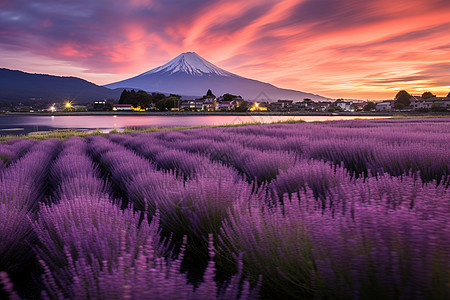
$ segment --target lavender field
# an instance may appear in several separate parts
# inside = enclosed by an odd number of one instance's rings
[[[69,138],[65,141],[55,140],[12,139],[0,145],[0,265],[1,297],[41,299],[450,299],[450,118],[435,119],[359,120],[318,123],[280,124],[198,129]]]

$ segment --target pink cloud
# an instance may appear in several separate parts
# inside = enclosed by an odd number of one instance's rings
[[[2,2],[0,16],[0,62],[3,67],[63,75],[74,75],[103,84],[146,71],[163,63],[184,51],[195,51],[214,63],[240,75],[272,83],[278,86],[323,94],[330,97],[391,98],[401,87],[415,90],[428,89],[444,95],[450,91],[450,69],[444,68],[450,64],[450,48],[448,42],[448,33],[450,29],[450,2],[446,0],[389,0],[367,1],[343,0],[292,0],[276,1],[262,0],[239,1],[235,0],[191,1],[133,0],[125,5],[121,2],[101,0],[93,2],[82,0],[77,2],[46,0],[35,3],[23,0]],[[46,61],[54,61],[54,68],[49,64],[38,65],[32,61],[44,57]]]

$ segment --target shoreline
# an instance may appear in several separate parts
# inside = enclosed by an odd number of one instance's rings
[[[16,138],[27,139],[31,138],[40,140],[52,138],[65,139],[72,136],[84,137],[90,135],[106,135],[114,133],[121,134],[144,132],[167,131],[174,131],[195,129],[204,128],[233,127],[238,127],[252,125],[268,125],[273,124],[296,123],[306,123],[302,120],[293,121],[295,120],[289,120],[287,121],[280,121],[268,123],[254,122],[250,122],[235,124],[213,125],[185,126],[170,126],[162,127],[158,126],[144,127],[128,127],[120,130],[114,129],[105,132],[98,129],[94,130],[78,129],[59,129],[47,131],[33,132],[22,135],[0,135],[0,142],[3,142],[7,140]]]
[[[62,139],[63,140],[69,137],[74,136],[84,137],[90,135],[106,135],[114,133],[120,134],[124,134],[142,132],[169,131],[187,130],[191,129],[206,128],[231,127],[238,127],[252,125],[288,124],[289,123],[307,123],[303,120],[294,120],[279,121],[266,123],[256,122],[247,122],[236,124],[210,125],[188,126],[165,126],[135,127],[127,127],[119,130],[114,129],[107,131],[102,131],[98,129],[95,130],[91,129],[59,129],[15,135],[0,135],[0,142],[3,142],[7,140],[19,138],[26,139],[31,138],[40,140],[52,138]],[[445,118],[449,117],[449,114],[443,115],[425,115],[415,115],[407,116],[403,115],[391,116],[392,117],[386,116],[386,119],[404,119],[437,118]],[[339,122],[339,120],[335,120],[334,122]],[[16,130],[15,128],[10,131]]]
[[[45,131],[16,135],[0,135],[0,143],[10,139],[15,139],[19,138],[26,139],[32,138],[33,139],[43,140],[51,138],[55,138],[63,140],[72,136],[84,137],[90,135],[106,135],[114,133],[123,134],[140,132],[171,131],[185,130],[201,128],[233,127],[238,127],[252,125],[265,125],[276,124],[299,123],[307,123],[303,120],[287,120],[285,121],[280,121],[268,123],[255,122],[251,122],[236,124],[212,125],[186,126],[171,126],[161,127],[157,126],[145,127],[128,127],[121,130],[114,129],[110,131],[101,131],[98,129],[94,130],[86,129],[60,129]],[[448,113],[447,115],[433,115],[435,116],[425,115],[407,116],[403,115],[393,116],[386,116],[386,119],[402,119],[430,118],[449,117]]]
[[[394,116],[427,116],[450,115],[450,113],[426,113],[428,114],[409,112],[341,112],[337,113],[321,112],[241,112],[125,112],[115,112],[111,111],[101,112],[57,112],[53,113],[31,112],[12,112],[0,113],[0,116],[108,116],[112,115],[123,116],[199,116],[290,116],[294,117],[301,116],[352,116],[356,117],[387,116],[385,117]]]

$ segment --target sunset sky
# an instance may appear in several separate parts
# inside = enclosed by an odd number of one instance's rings
[[[0,67],[39,73],[76,76],[100,85],[124,79],[141,73],[165,63],[182,52],[193,51],[214,64],[238,75],[271,83],[280,87],[315,93],[334,98],[383,99],[393,98],[396,92],[403,88],[416,95],[428,90],[445,97],[450,91],[450,0],[288,0],[284,1],[242,0],[179,1],[171,0],[44,0],[40,1],[20,0],[0,0]]]

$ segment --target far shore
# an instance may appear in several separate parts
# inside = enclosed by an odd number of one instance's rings
[[[357,117],[378,116],[396,116],[400,115],[413,116],[424,116],[447,115],[447,113],[426,113],[428,114],[409,112],[341,112],[337,113],[323,112],[144,112],[114,111],[106,111],[102,112],[91,111],[87,112],[56,112],[52,113],[38,112],[8,112],[0,114],[0,115],[11,116],[97,116],[112,115],[135,116],[353,116]]]
[[[279,121],[267,123],[255,122],[250,122],[235,124],[209,125],[187,126],[172,126],[160,127],[156,126],[144,127],[127,127],[119,130],[115,128],[105,132],[98,129],[94,130],[84,129],[75,129],[71,128],[65,129],[57,129],[53,130],[32,132],[27,134],[11,135],[0,135],[0,143],[10,139],[15,139],[19,138],[26,139],[30,138],[42,140],[51,138],[64,139],[74,136],[83,137],[90,135],[105,135],[113,133],[122,134],[137,132],[151,132],[164,130],[173,131],[203,128],[230,127],[236,127],[252,125],[264,125],[290,123],[302,123],[306,121],[300,119],[300,120],[289,119],[284,121]],[[359,114],[362,116],[383,116],[387,119],[430,118],[447,118],[450,114],[416,114],[404,115],[369,114]],[[22,115],[35,115],[32,113],[12,113],[7,115],[13,116]],[[303,114],[303,116],[329,116],[332,114]],[[192,113],[188,115],[222,115],[220,114],[210,113],[209,114],[201,113]],[[4,129],[4,131],[10,131],[23,130],[23,128],[13,128],[9,129]],[[358,114],[340,114],[338,116],[358,116]],[[169,116],[173,114],[147,114],[149,113],[143,115],[165,115]],[[270,116],[273,114],[268,113],[264,114],[250,114],[253,115],[263,115]],[[294,116],[294,114],[277,114],[280,116],[290,115]],[[67,113],[60,115],[64,116],[69,116],[73,114]],[[80,115],[95,115],[97,114],[83,113]],[[103,113],[102,115],[116,115],[118,114]],[[242,114],[233,114],[236,115],[250,115],[243,112]],[[133,114],[131,115],[139,115],[143,113]],[[47,115],[49,114],[39,114],[41,115]],[[223,115],[230,115],[228,114],[222,114]]]

